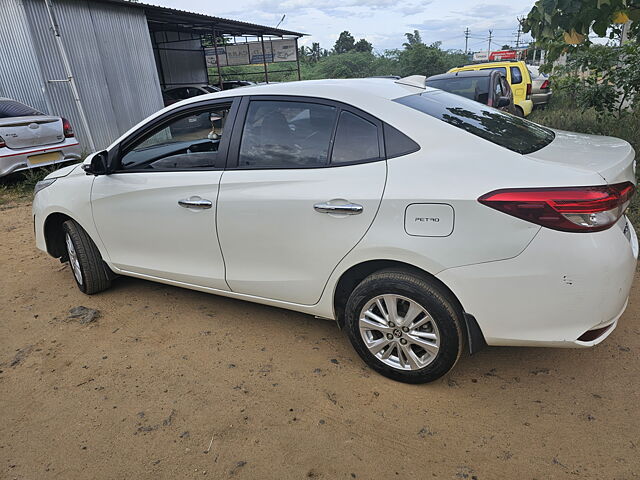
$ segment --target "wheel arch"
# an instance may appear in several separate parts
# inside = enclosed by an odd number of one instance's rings
[[[465,310],[461,302],[452,290],[444,283],[432,274],[425,270],[414,265],[398,260],[379,259],[360,262],[350,267],[342,273],[336,284],[333,296],[333,306],[334,316],[340,328],[344,328],[344,310],[350,294],[357,285],[365,278],[373,273],[381,270],[393,268],[410,272],[427,279],[439,287],[449,298],[458,310],[464,322],[470,353],[474,353],[487,345],[484,336],[475,318]]]
[[[67,254],[64,237],[64,231],[62,227],[63,223],[68,220],[72,220],[82,227],[86,231],[88,230],[78,220],[67,213],[56,211],[48,214],[43,224],[43,232],[47,251],[52,257],[61,259],[61,261],[66,261],[66,256]]]
[[[352,266],[343,272],[336,284],[333,297],[333,307],[336,320],[342,325],[343,319],[341,319],[344,307],[351,292],[364,278],[378,271],[386,269],[394,268],[414,273],[420,276],[425,277],[442,288],[444,292],[448,294],[462,313],[464,310],[461,303],[451,289],[435,276],[425,270],[405,262],[396,260],[379,259],[377,260],[370,260],[361,262]]]

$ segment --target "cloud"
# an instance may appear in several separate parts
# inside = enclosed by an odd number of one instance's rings
[[[420,31],[425,42],[443,41],[443,48],[464,48],[464,29],[469,27],[477,45],[488,33],[488,29],[493,29],[497,42],[505,43],[517,27],[517,16],[524,15],[531,8],[532,0],[486,0],[484,4],[473,0],[408,0],[401,2],[394,0],[287,0],[240,0],[233,2],[212,2],[208,0],[144,0],[154,4],[275,27],[284,13],[287,17],[280,27],[285,29],[310,34],[300,42],[308,45],[313,42],[319,42],[323,48],[331,48],[340,32],[348,30],[357,38],[365,38],[372,42],[376,51],[401,47],[405,40],[404,33],[416,29]]]
[[[510,16],[508,17],[515,18],[514,13],[518,10],[507,4],[477,4],[470,8],[460,11],[453,11],[454,14],[466,17],[488,19],[492,18]]]

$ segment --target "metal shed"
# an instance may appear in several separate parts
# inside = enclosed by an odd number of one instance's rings
[[[223,36],[270,36],[299,38],[300,33],[162,7],[119,0],[2,0],[5,15],[0,30],[0,40],[4,53],[0,58],[0,95],[16,99],[45,113],[63,116],[71,121],[79,139],[86,152],[106,147],[117,137],[146,117],[164,106],[160,86],[193,83],[209,83],[202,38],[207,35],[215,40]],[[170,48],[159,48],[159,40],[174,43]]]

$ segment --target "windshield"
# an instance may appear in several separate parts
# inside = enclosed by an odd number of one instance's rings
[[[394,100],[396,102],[419,111],[491,142],[518,153],[529,154],[541,149],[553,141],[555,134],[551,130],[524,119],[486,106],[459,96],[441,91],[431,91],[420,94],[412,95]]]
[[[433,87],[471,99],[486,104],[489,96],[489,76],[482,77],[455,77],[427,80],[427,86]]]
[[[7,118],[25,116],[40,116],[44,114],[36,110],[31,107],[14,100],[6,98],[0,98],[0,118]]]

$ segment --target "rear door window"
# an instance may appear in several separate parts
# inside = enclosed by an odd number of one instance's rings
[[[337,107],[324,104],[290,101],[252,100],[249,105],[243,130],[238,163],[240,168],[294,168],[315,167],[327,165],[331,138],[333,133],[337,115]]]
[[[522,73],[519,68],[519,67],[515,66],[511,66],[510,68],[511,78],[511,83],[513,84],[517,84],[522,83],[523,79]]]
[[[440,91],[432,91],[400,98],[393,101],[424,113],[486,140],[518,153],[527,154],[537,151],[552,142],[555,136],[553,131],[529,121],[482,105],[459,96]]]

